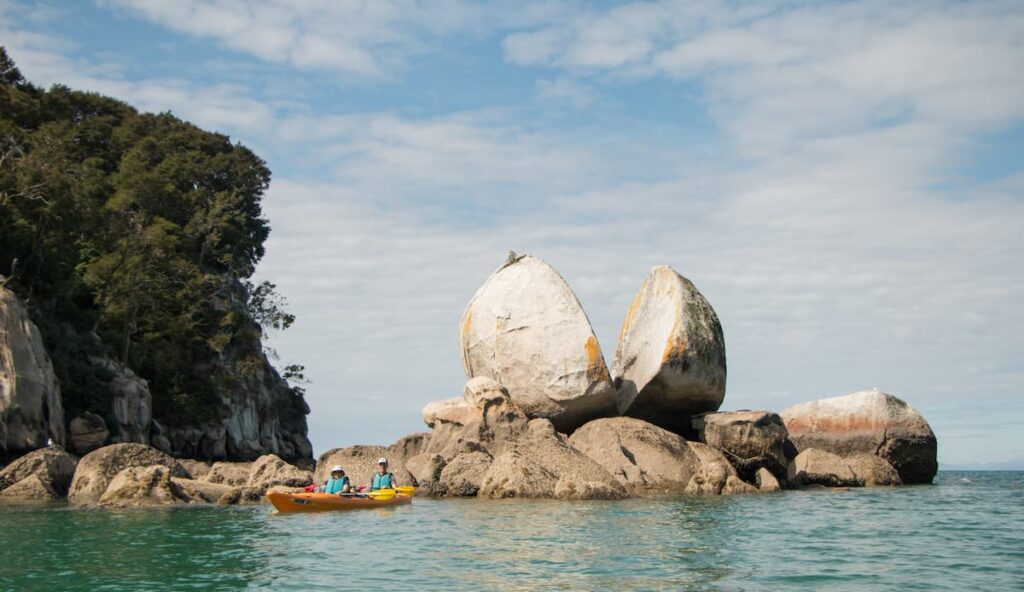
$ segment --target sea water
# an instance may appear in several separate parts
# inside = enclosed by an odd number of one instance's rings
[[[940,472],[934,486],[798,491],[764,495],[704,498],[667,496],[612,502],[565,502],[542,500],[416,500],[409,506],[319,514],[277,515],[269,505],[223,508],[205,507],[129,510],[78,509],[64,505],[0,505],[0,589],[19,590],[473,590],[1024,590],[1024,472]]]

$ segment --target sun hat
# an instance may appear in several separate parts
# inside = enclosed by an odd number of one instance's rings
[[[377,464],[388,464],[387,458],[381,457],[377,460]]]
[[[330,472],[332,473],[337,472],[344,472],[344,469],[339,465],[335,465],[335,466],[331,468]]]

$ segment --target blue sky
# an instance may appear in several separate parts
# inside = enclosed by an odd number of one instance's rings
[[[723,409],[782,408],[797,402],[877,387],[904,398],[928,418],[940,439],[940,463],[1024,462],[1024,304],[1024,5],[1018,2],[688,3],[476,2],[196,1],[116,0],[40,3],[0,0],[0,39],[29,80],[103,92],[150,111],[168,111],[248,145],[266,159],[275,176],[263,206],[274,229],[258,276],[277,282],[299,319],[291,330],[271,337],[283,363],[300,362],[308,368],[311,437],[317,451],[358,443],[382,443],[423,428],[418,412],[428,401],[458,395],[463,383],[455,328],[465,303],[511,249],[545,258],[567,278],[590,317],[607,358],[613,351],[622,315],[650,267],[666,263],[692,279],[724,322],[730,380]]]

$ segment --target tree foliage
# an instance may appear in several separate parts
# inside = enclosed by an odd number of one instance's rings
[[[271,282],[254,285],[248,282],[264,252],[269,226],[261,211],[261,201],[271,174],[260,157],[221,134],[204,131],[167,113],[146,115],[115,99],[58,86],[44,91],[27,83],[6,52],[0,47],[0,269],[9,286],[27,300],[50,345],[68,337],[98,335],[98,345],[83,337],[81,347],[52,347],[62,383],[85,382],[83,362],[92,347],[119,358],[151,383],[156,418],[168,423],[193,422],[217,411],[218,388],[242,380],[260,364],[259,327],[285,329],[294,321]],[[65,405],[72,411],[94,406],[94,395],[77,392],[65,387]]]

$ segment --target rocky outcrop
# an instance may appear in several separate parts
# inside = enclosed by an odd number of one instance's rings
[[[569,438],[568,443],[596,462],[609,472],[630,491],[684,491],[693,477],[706,464],[729,465],[728,460],[718,451],[700,442],[688,442],[678,435],[639,419],[622,417],[595,420],[584,425]],[[723,468],[723,478],[736,472]]]
[[[190,502],[201,503],[217,503],[222,497],[233,489],[233,486],[222,483],[213,483],[203,480],[176,478],[172,477],[171,481],[178,489]]]
[[[842,487],[857,486],[861,484],[845,460],[839,456],[819,449],[811,448],[799,453],[788,468],[788,480],[791,484],[799,486],[818,485],[830,487]]]
[[[703,414],[694,418],[694,426],[701,441],[722,451],[744,481],[753,482],[756,474],[760,468],[766,468],[778,477],[785,477],[787,462],[784,449],[788,433],[779,414],[767,411],[734,411]]]
[[[201,479],[208,475],[212,468],[211,464],[206,462],[192,459],[177,459],[179,463],[186,471],[192,479]]]
[[[643,419],[677,433],[684,433],[690,429],[690,416],[717,410],[724,399],[726,380],[726,362],[724,338],[720,322],[711,306],[691,282],[667,266],[659,266],[652,269],[630,307],[622,326],[612,368],[618,393],[618,410],[620,414]]]
[[[755,481],[759,490],[763,492],[776,492],[781,490],[780,484],[777,478],[769,471],[764,467],[757,469],[755,476]]]
[[[438,477],[438,481],[442,484],[443,490],[447,495],[464,497],[477,495],[484,477],[490,467],[493,459],[487,452],[481,451],[461,453],[444,466]]]
[[[468,405],[462,396],[428,403],[422,410],[422,415],[424,423],[431,428],[436,427],[440,423],[453,423],[459,425],[463,425],[471,420],[474,413],[472,408]]]
[[[615,414],[615,393],[601,350],[587,317],[574,294],[562,277],[547,263],[532,256],[512,257],[502,267],[492,274],[467,305],[460,322],[459,340],[462,362],[467,378],[490,377],[507,388],[513,402],[529,416],[550,419],[560,431],[569,432],[592,418]]]
[[[207,473],[203,476],[192,476],[214,484],[221,484],[234,487],[244,486],[248,483],[253,463],[245,463],[217,462],[212,465]]]
[[[246,486],[253,488],[267,489],[274,486],[303,487],[313,483],[313,476],[311,472],[303,470],[286,462],[275,454],[263,455],[252,464]]]
[[[0,284],[0,460],[18,457],[25,453],[46,446],[48,438],[62,447],[66,442],[65,419],[58,381],[38,328],[31,321],[24,306],[10,290]]]
[[[110,377],[107,387],[112,396],[111,415],[114,421],[111,438],[112,442],[130,442],[150,444],[152,428],[152,396],[147,382],[122,363],[107,357],[92,357],[91,361],[93,365],[103,370],[104,374]]]
[[[189,478],[188,473],[175,459],[156,449],[142,444],[128,443],[111,444],[83,456],[79,462],[71,484],[68,496],[69,501],[76,504],[90,504],[99,502],[116,475],[129,468],[148,467],[155,465],[167,467],[168,478],[173,477]],[[132,475],[141,476],[141,472]]]
[[[69,426],[69,443],[71,448],[76,454],[83,455],[104,446],[109,438],[110,433],[103,418],[95,413],[85,412],[81,415],[72,419]]]
[[[161,464],[141,467],[128,467],[117,473],[112,479],[98,501],[100,506],[115,507],[169,505],[188,503],[193,500],[172,478],[172,469]]]
[[[8,498],[44,500],[60,499],[66,497],[79,460],[59,447],[54,446],[37,450],[19,458],[0,470],[0,497]]]
[[[780,413],[789,433],[789,438],[798,451],[814,448],[844,457],[865,454],[878,456],[890,464],[905,484],[931,483],[937,471],[937,448],[936,439],[929,425],[917,411],[897,397],[874,389],[844,396],[807,402],[790,407]]]
[[[700,466],[696,472],[691,478],[684,491],[687,495],[718,495],[722,494],[727,482],[730,477],[734,477],[734,469],[727,463],[708,463]]]

